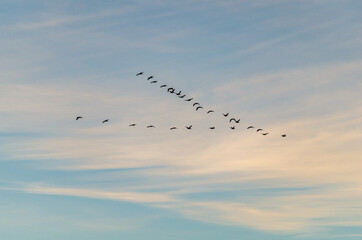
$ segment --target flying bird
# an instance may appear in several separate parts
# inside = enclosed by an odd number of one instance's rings
[[[230,122],[234,121],[236,123],[240,123],[240,119],[236,120],[235,118],[232,118],[228,121]]]
[[[82,119],[83,117],[82,116],[78,116],[77,118],[76,116],[76,120]]]
[[[171,87],[167,89],[167,91],[172,93],[176,90],[175,89]]]
[[[201,105],[197,102],[193,104],[193,106],[197,105]]]
[[[216,128],[214,127],[209,127],[209,129],[211,129],[212,130]]]
[[[109,122],[109,119],[107,119],[102,122],[103,123]]]
[[[256,132],[262,131],[264,130],[260,128],[258,129],[257,130]]]
[[[154,128],[156,127],[152,125],[148,125],[150,126],[147,126],[147,128]]]
[[[160,88],[166,87],[168,85],[161,85]]]
[[[176,127],[171,127],[170,130],[178,129]]]
[[[284,137],[288,136],[285,134],[280,135],[283,137]]]
[[[235,126],[231,126],[233,127],[230,127],[230,129],[235,130]]]
[[[265,135],[263,136],[270,134],[268,133],[262,133],[262,135]]]
[[[210,110],[206,113],[208,114],[214,112],[213,110]]]
[[[137,126],[136,125],[136,124],[130,124],[129,127]]]
[[[153,78],[155,77],[152,76],[150,76],[146,79],[149,80]]]
[[[196,111],[200,110],[198,109],[203,109],[203,107],[199,106],[196,108]]]
[[[177,92],[179,93],[174,93],[179,96],[180,94],[181,96],[181,91]]]
[[[157,83],[159,81],[154,80],[156,81],[152,81],[149,83]]]
[[[140,72],[136,74],[136,76],[143,75],[143,72]]]
[[[187,95],[181,95],[183,96],[179,96],[179,98],[183,98]]]
[[[192,125],[188,126],[185,126],[186,128],[190,130],[192,127]]]
[[[194,99],[192,98],[188,99],[184,100],[186,101],[192,101]]]
[[[224,113],[221,114],[225,117],[226,117],[230,114],[228,113],[224,114]]]
[[[255,128],[253,127],[255,126],[251,126],[247,127],[247,129]]]

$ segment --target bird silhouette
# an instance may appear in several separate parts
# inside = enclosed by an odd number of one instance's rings
[[[136,76],[143,75],[143,72],[140,72],[136,74]]]
[[[152,125],[148,125],[150,126],[147,126],[147,128],[154,128],[156,127]]]
[[[230,129],[235,130],[235,126],[231,126],[233,127],[230,127]]]
[[[76,116],[76,120],[82,119],[83,117],[82,116],[78,116],[77,118]]]
[[[181,95],[183,96],[179,96],[179,98],[183,98],[187,95]]]
[[[221,114],[225,117],[226,117],[230,114],[228,113],[224,114],[224,113]]]
[[[102,122],[103,123],[109,122],[109,119],[107,119]]]
[[[130,124],[129,127],[137,126],[136,125],[136,124]]]
[[[262,131],[264,130],[260,128],[258,129],[257,130],[256,132]]]
[[[263,136],[270,134],[268,133],[262,133],[262,135],[265,135]]]
[[[284,137],[288,136],[285,134],[280,135],[283,137]]]
[[[198,105],[199,105],[201,104],[197,102],[193,104],[193,106]]]
[[[174,93],[179,96],[180,96],[182,91],[177,92],[179,93]]]
[[[247,127],[247,129],[255,128],[253,127],[255,126],[251,126]]]
[[[171,93],[172,93],[176,90],[175,89],[171,87],[166,90]]]
[[[240,119],[236,120],[235,118],[232,118],[228,121],[230,122],[234,121],[236,123],[240,123]]]
[[[160,88],[166,87],[168,85],[161,85]]]
[[[210,110],[206,113],[208,114],[214,112],[213,110]]]
[[[159,81],[154,80],[156,81],[152,81],[149,83],[157,83]]]
[[[192,125],[188,126],[185,126],[186,128],[190,130],[192,127]]]
[[[199,106],[196,108],[196,111],[200,110],[198,109],[203,109],[203,107]]]
[[[209,129],[214,130],[216,128],[214,127],[209,127]]]
[[[146,79],[149,80],[153,78],[155,77],[152,76],[150,76]]]
[[[194,99],[192,98],[188,98],[190,99],[186,99],[185,101],[192,101]]]
[[[171,127],[170,130],[178,129],[176,127]]]

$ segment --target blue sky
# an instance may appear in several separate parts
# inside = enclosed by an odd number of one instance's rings
[[[302,239],[359,239],[362,235],[362,178],[360,172],[362,165],[362,97],[362,21],[360,1],[289,0],[167,1],[162,0],[108,1],[14,1],[1,0],[0,7],[0,156],[0,235],[2,239],[126,239]],[[202,104],[206,109],[196,112],[190,103],[181,100],[158,87],[163,83],[182,91]],[[241,120],[234,131],[228,129],[232,125],[220,114],[226,112]],[[266,136],[245,129],[251,124],[262,128],[270,134]],[[159,83],[150,85],[145,79],[151,74]],[[215,114],[206,114],[207,109],[215,109]],[[192,132],[183,127],[193,124]],[[106,118],[110,119],[109,124],[100,124]],[[177,131],[169,131],[171,126],[178,126]],[[84,116],[83,120],[75,121],[78,115]],[[132,123],[138,124],[133,129],[127,126]],[[145,76],[134,76],[144,70]],[[156,129],[146,129],[152,123]],[[288,138],[280,138],[284,132]]]

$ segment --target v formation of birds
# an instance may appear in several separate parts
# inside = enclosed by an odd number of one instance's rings
[[[162,88],[167,88],[167,92],[173,94],[175,94],[178,98],[182,99],[186,97],[186,94],[182,94],[182,91],[180,91],[176,92],[176,89],[167,85],[168,84],[163,84],[159,87]],[[200,111],[205,108],[198,102],[194,102],[191,106],[195,107],[195,111]],[[269,134],[269,132],[265,132],[262,128],[257,128],[256,132],[261,134],[261,135],[265,136]],[[229,119],[229,123],[235,122],[233,123],[239,124],[241,120],[242,119],[237,119],[233,117]],[[157,82],[159,81],[155,80],[149,81],[152,79],[154,79],[154,76],[150,75],[152,76],[147,77],[147,81],[148,81],[152,84],[159,83]],[[215,114],[214,110],[211,109],[206,112],[206,114]],[[222,113],[220,114],[226,118],[229,116],[229,111],[228,113]],[[189,125],[184,127],[188,130],[192,130],[192,125]],[[185,101],[190,102],[195,98],[187,98],[183,100]],[[248,126],[246,129],[248,130],[255,129],[255,127],[253,126]],[[107,123],[111,120],[110,119],[106,119],[101,122],[104,123],[102,124]],[[149,125],[145,127],[148,128],[157,128],[153,125]],[[144,72],[140,72],[135,75],[138,76],[144,75]],[[82,116],[77,116],[76,120],[84,119],[83,118]],[[178,128],[174,126],[170,128],[170,130],[174,130],[178,129]],[[215,129],[214,125],[209,127],[210,131]],[[235,125],[230,127],[231,131],[236,129]],[[131,127],[135,127],[136,125],[137,124],[133,123],[128,126]],[[284,132],[281,136],[283,138],[287,136]]]

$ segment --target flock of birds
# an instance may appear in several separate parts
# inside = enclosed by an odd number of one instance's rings
[[[167,92],[171,94],[175,94],[178,98],[183,99],[187,102],[190,102],[194,100],[194,98],[186,98],[186,94],[183,94],[182,91],[177,91],[176,93],[176,89],[165,84],[163,84],[159,87],[167,89]],[[195,111],[203,111],[201,110],[205,108],[198,102],[194,102],[191,106],[195,107]],[[147,77],[147,81],[151,84],[155,84],[159,82],[156,80],[151,80],[155,77],[151,75],[151,76]],[[262,128],[257,128],[255,132],[260,133],[265,136],[269,134],[269,132],[265,132]],[[229,118],[229,123],[235,122],[233,123],[238,124],[239,124],[241,119],[237,119],[233,117],[234,118]],[[206,114],[215,114],[214,110],[211,109],[206,112]],[[227,113],[221,113],[225,118],[229,117],[229,112]],[[247,130],[254,129],[255,129],[255,127],[251,125],[246,128]],[[102,121],[103,124],[109,122],[110,120],[111,119],[106,119]],[[192,129],[192,125],[188,125],[190,126],[185,126],[186,129],[191,130]],[[140,72],[135,75],[138,76],[144,75],[144,72]],[[76,120],[83,119],[83,117],[82,116],[78,116],[77,115]],[[133,123],[128,126],[131,127],[135,127],[136,125],[137,124]],[[155,128],[155,126],[153,125],[148,125],[147,128]],[[179,128],[175,127],[175,126],[170,128],[170,130],[175,130]],[[235,126],[230,126],[230,130],[235,130]],[[208,128],[211,130],[214,130],[215,128],[216,127],[212,126]],[[281,137],[284,137],[283,138],[287,136],[286,134],[282,134]]]

